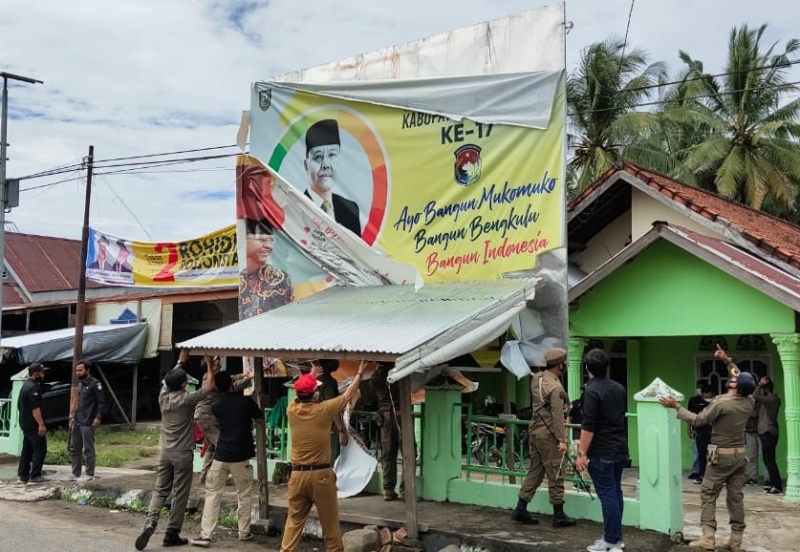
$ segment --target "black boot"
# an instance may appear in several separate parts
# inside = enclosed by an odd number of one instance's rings
[[[188,544],[188,539],[181,537],[178,531],[172,530],[167,530],[163,542],[163,547],[168,547],[186,545]]]
[[[151,523],[146,523],[141,534],[137,538],[135,542],[135,548],[140,551],[145,549],[149,541],[155,530],[156,526]]]
[[[569,517],[563,510],[563,504],[557,504],[553,506],[554,510],[553,525],[554,528],[558,528],[575,526],[577,522],[576,519]]]
[[[532,517],[530,513],[527,510],[527,502],[520,498],[516,507],[513,511],[512,509],[511,518],[512,520],[520,523],[533,525],[538,524],[538,520]]]

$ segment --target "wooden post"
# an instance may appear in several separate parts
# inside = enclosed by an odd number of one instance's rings
[[[400,380],[400,413],[402,442],[403,472],[406,510],[406,523],[408,537],[415,540],[419,538],[417,518],[416,468],[416,457],[413,412],[411,396],[411,377],[406,377]]]
[[[255,428],[256,430],[256,444],[257,476],[259,495],[259,518],[263,520],[269,519],[269,491],[268,470],[266,450],[266,421],[263,416],[256,420]],[[254,392],[256,396],[256,401],[263,414],[264,407],[263,402],[263,379],[264,375],[263,366],[263,360],[257,357],[253,359],[254,365]]]
[[[515,443],[513,438],[517,428],[512,422],[505,425],[505,455],[508,470],[515,470]],[[510,394],[508,389],[509,381],[509,373],[507,369],[501,367],[501,382],[503,409],[504,414],[511,415],[510,398]],[[509,484],[516,484],[516,476],[510,474],[509,479]]]
[[[133,370],[132,402],[131,419],[132,426],[135,427],[137,421],[136,417],[138,398],[138,379],[139,365],[135,364]]]
[[[132,430],[133,428],[131,422],[127,414],[122,407],[113,389],[110,385],[100,365],[98,364],[94,366],[97,368],[97,371],[103,381],[111,396],[115,404],[121,413],[127,424]]]
[[[88,246],[90,211],[91,193],[93,169],[94,148],[91,144],[86,160],[87,168],[87,176],[81,246],[81,254],[78,283],[78,290],[76,306],[75,328],[72,367],[70,405],[69,416],[74,416],[78,406],[78,380],[75,371],[76,363],[81,359],[83,342],[85,315],[86,275],[86,266]]]

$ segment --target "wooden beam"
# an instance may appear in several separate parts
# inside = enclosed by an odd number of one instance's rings
[[[258,490],[259,518],[263,520],[269,520],[269,494],[268,465],[266,451],[266,421],[263,415],[256,422],[255,426],[256,434],[256,449]],[[255,399],[262,414],[264,410],[263,399],[263,363],[261,358],[253,358],[254,366],[254,374],[253,378]]]
[[[406,513],[406,522],[408,537],[415,540],[419,538],[417,518],[416,467],[416,454],[413,412],[411,396],[411,378],[407,377],[400,380],[400,412],[402,443],[403,471]]]
[[[97,371],[107,388],[111,396],[113,401],[121,413],[127,424],[133,430],[133,426],[127,414],[122,407],[113,389],[109,383],[100,365],[96,364]]]
[[[131,422],[133,427],[135,427],[137,421],[136,416],[137,407],[138,399],[138,380],[139,366],[137,363],[134,367],[133,372],[132,400],[131,417]]]

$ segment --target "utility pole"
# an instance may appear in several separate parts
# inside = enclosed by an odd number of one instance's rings
[[[70,416],[74,416],[77,406],[78,382],[75,370],[76,363],[82,358],[82,351],[85,315],[86,271],[86,265],[88,249],[89,225],[93,168],[94,146],[90,144],[88,156],[85,161],[87,169],[87,175],[81,245],[81,259],[79,272],[78,291],[76,309],[74,343],[71,384]]]
[[[0,72],[3,81],[2,112],[0,116],[0,270],[0,343],[2,339],[2,308],[3,302],[2,298],[3,280],[2,276],[5,272],[4,250],[5,246],[5,219],[7,199],[6,194],[7,179],[6,181],[7,147],[8,92],[8,80],[14,80],[32,84],[44,82],[42,81],[22,76],[4,72]]]

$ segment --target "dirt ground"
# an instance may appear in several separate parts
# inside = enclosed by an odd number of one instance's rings
[[[134,540],[139,534],[145,517],[140,514],[89,506],[82,506],[56,499],[28,504],[19,504],[15,513],[22,517],[29,516],[48,520],[48,524],[69,527],[71,531],[80,530],[83,536],[99,535],[107,532],[111,532],[129,537],[132,550]],[[267,551],[278,551],[280,547],[280,536],[266,536],[256,535],[254,541],[243,543],[238,540],[236,531],[223,528],[219,528],[215,531],[212,549]],[[189,539],[198,536],[200,530],[198,520],[187,518],[182,534]],[[160,550],[165,520],[162,520],[158,529],[148,545],[147,550]],[[325,549],[322,542],[305,540],[298,550],[302,552],[318,552]],[[204,549],[195,547],[181,548],[187,551]]]

